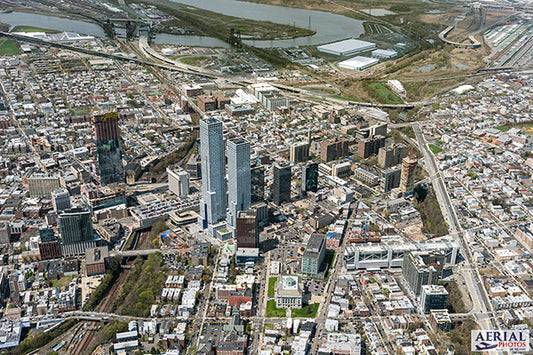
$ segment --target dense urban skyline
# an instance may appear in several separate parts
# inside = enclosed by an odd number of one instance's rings
[[[10,354],[161,354],[305,355],[529,353],[532,349],[533,289],[533,128],[532,71],[533,28],[531,4],[522,1],[436,2],[405,0],[382,4],[341,0],[306,3],[268,0],[253,3],[233,0],[179,1],[123,0],[0,0],[0,290],[0,352]]]

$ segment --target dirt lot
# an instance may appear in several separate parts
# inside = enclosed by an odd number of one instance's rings
[[[406,234],[406,236],[409,238],[414,241],[422,241],[427,239],[425,235],[422,231],[422,222],[405,227],[402,231]]]
[[[491,268],[487,268],[479,269],[479,272],[482,277],[498,277],[503,276],[501,272],[496,268],[494,267],[489,267]]]

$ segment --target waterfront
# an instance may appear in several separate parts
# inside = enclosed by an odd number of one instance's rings
[[[89,22],[53,16],[36,14],[35,13],[15,12],[9,13],[0,13],[0,22],[11,25],[12,27],[22,25],[34,26],[53,30],[73,32],[100,37],[104,37],[105,34],[102,28],[97,24]]]
[[[363,21],[350,18],[340,15],[319,11],[243,2],[234,0],[179,0],[180,3],[231,16],[237,15],[247,19],[268,21],[305,28],[310,28],[315,31],[315,35],[284,40],[243,40],[246,44],[262,48],[279,47],[291,47],[323,44],[351,37],[357,38],[364,33]],[[103,29],[97,24],[86,21],[63,18],[54,16],[20,12],[12,12],[10,13],[0,13],[0,22],[9,24],[13,27],[19,25],[29,25],[61,31],[73,32],[101,37],[105,36]],[[229,47],[224,41],[212,37],[179,35],[160,33],[156,35],[155,42],[161,44],[177,44],[189,46],[222,47]]]
[[[275,47],[288,47],[314,45],[332,42],[350,37],[356,38],[364,33],[363,21],[354,19],[341,15],[320,11],[253,3],[234,0],[170,0],[176,3],[180,3],[230,16],[236,16],[249,19],[291,25],[316,31],[316,35],[287,40],[243,41],[247,44],[262,48]]]

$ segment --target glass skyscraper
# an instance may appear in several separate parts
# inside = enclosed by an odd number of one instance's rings
[[[302,171],[301,186],[301,190],[304,195],[309,191],[314,192],[318,191],[318,163],[310,163],[303,167]]]
[[[237,212],[242,211],[246,211],[251,204],[251,178],[250,155],[250,143],[241,137],[229,140],[227,144],[228,166],[228,193],[229,209],[227,217],[227,224],[231,227],[236,227],[236,222]]]
[[[290,202],[291,186],[291,165],[280,166],[276,164],[273,167],[273,174],[272,195],[272,199],[275,204],[279,205],[284,202]]]
[[[264,201],[264,195],[265,187],[264,189],[265,173],[265,167],[256,161],[254,165],[251,168],[251,204]]]
[[[90,241],[94,240],[91,213],[89,210],[81,208],[75,208],[73,209],[67,210],[59,215],[59,229],[63,244],[69,244]]]
[[[118,111],[111,111],[109,112],[95,112],[93,115],[93,120],[95,135],[95,143],[97,151],[98,172],[100,177],[100,185],[106,185],[112,183],[124,182],[124,171],[122,163],[122,154],[120,140],[120,131],[118,123]]]
[[[223,129],[222,122],[214,118],[208,118],[200,120],[200,147],[202,178],[202,195],[200,203],[200,224],[204,229],[225,219],[226,218],[227,200],[225,176],[225,157],[223,137]]]

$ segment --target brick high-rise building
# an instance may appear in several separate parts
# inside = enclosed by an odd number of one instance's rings
[[[362,158],[367,158],[371,156],[378,153],[379,149],[385,146],[386,137],[380,135],[376,135],[371,138],[363,139],[364,140],[359,140],[358,145],[358,155]]]
[[[387,168],[402,163],[403,158],[405,158],[407,154],[407,148],[403,143],[398,143],[387,147],[383,147],[379,149],[378,156],[378,165],[382,168]]]
[[[320,150],[320,154],[321,160],[328,162],[329,161],[345,157],[349,155],[349,149],[348,140],[342,139],[343,140],[326,141],[321,143]]]
[[[38,248],[39,246],[39,251],[41,260],[52,259],[60,258],[61,256],[61,251],[59,241],[55,240],[57,241],[45,242],[39,243]]]
[[[91,276],[95,275],[104,274],[109,263],[109,255],[107,247],[96,247],[87,249],[85,255],[85,267],[87,276]]]
[[[416,167],[417,163],[416,156],[412,155],[404,158],[402,162],[402,167],[400,184],[400,188],[404,195],[405,196],[412,196],[414,189],[414,171]]]
[[[59,242],[52,227],[45,224],[39,227],[39,231],[40,241],[38,246],[41,260],[60,258],[61,256],[61,251]]]
[[[304,162],[308,160],[309,158],[309,150],[310,146],[308,142],[298,142],[291,145],[290,146],[290,154],[289,158],[292,162],[297,163]]]
[[[212,111],[216,110],[217,107],[216,100],[213,96],[205,95],[199,95],[197,98],[197,105],[200,109],[201,111],[205,112]]]
[[[248,211],[240,211],[237,216],[236,223],[236,230],[237,248],[258,248],[258,236],[257,221],[257,217],[253,210],[249,209]]]

